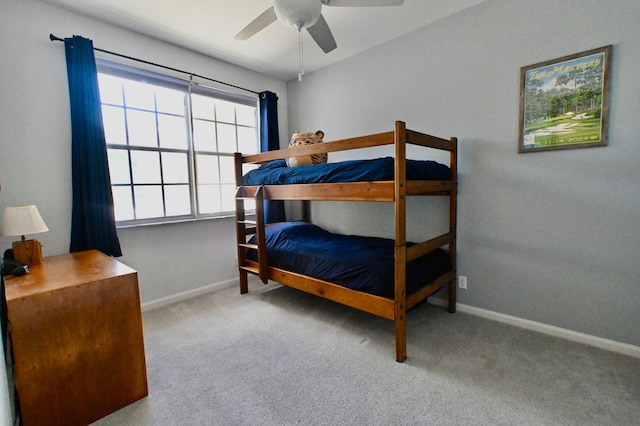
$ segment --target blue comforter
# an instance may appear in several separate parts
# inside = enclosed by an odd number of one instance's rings
[[[389,157],[370,160],[355,160],[294,167],[287,167],[285,160],[277,160],[266,163],[260,167],[247,173],[243,178],[242,185],[266,185],[289,184],[349,182],[374,181],[386,181],[394,179],[394,159]],[[450,180],[450,171],[449,167],[431,160],[407,160],[407,180]]]
[[[285,222],[266,227],[267,258],[269,266],[303,274],[347,287],[356,290],[385,297],[394,298],[394,240],[372,237],[350,236],[331,233],[315,225],[303,222]],[[426,255],[410,262],[407,266],[407,295],[411,294],[433,279],[450,270],[449,256],[445,251],[438,249]],[[252,260],[256,260],[256,250],[248,250],[247,257]]]

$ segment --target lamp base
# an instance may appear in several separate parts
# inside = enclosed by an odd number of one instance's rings
[[[42,263],[42,253],[40,241],[33,239],[30,240],[16,241],[12,243],[13,254],[15,260],[26,264],[30,266],[36,265]]]

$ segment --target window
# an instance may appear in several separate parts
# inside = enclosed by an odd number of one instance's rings
[[[196,83],[98,60],[98,76],[116,220],[120,225],[166,222],[229,215],[235,210],[234,197],[235,186],[233,152],[255,153],[259,151],[257,127],[257,97],[226,92]]]

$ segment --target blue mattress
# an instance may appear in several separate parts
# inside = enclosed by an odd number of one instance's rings
[[[270,266],[310,276],[344,286],[356,290],[393,299],[394,293],[394,240],[374,237],[350,236],[331,233],[315,225],[303,222],[282,222],[266,228],[267,261]],[[407,295],[410,295],[437,277],[450,270],[449,255],[442,249],[438,249],[408,263],[407,268]],[[246,257],[251,260],[256,260],[256,251],[249,249]]]
[[[347,182],[388,181],[394,179],[394,159],[389,157],[370,160],[355,160],[294,167],[287,167],[285,160],[277,160],[266,163],[260,167],[247,173],[242,180],[242,185],[270,185],[316,183],[330,183]],[[431,160],[407,160],[407,180],[449,180],[451,175],[449,167]]]

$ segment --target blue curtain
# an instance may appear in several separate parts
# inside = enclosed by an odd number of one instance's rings
[[[279,149],[279,136],[278,127],[277,104],[278,98],[276,94],[272,92],[266,91],[259,94],[260,104],[260,142],[261,152],[265,152]],[[284,204],[284,201],[273,201],[265,200],[264,204],[265,216],[265,222],[268,223],[282,222],[286,220]]]
[[[92,41],[78,36],[65,39],[65,47],[70,98],[72,133],[72,191],[73,197],[70,252],[92,249],[97,249],[110,256],[122,256],[116,229],[112,194],[108,166],[108,162],[101,109],[96,66]]]

